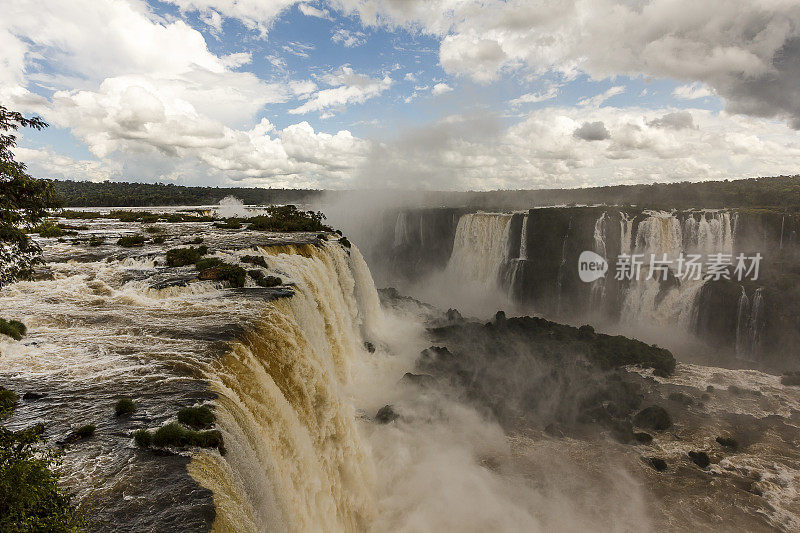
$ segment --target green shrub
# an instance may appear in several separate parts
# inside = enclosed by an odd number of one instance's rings
[[[72,504],[70,495],[59,486],[59,476],[54,470],[59,458],[58,453],[41,445],[41,427],[35,427],[16,432],[0,427],[0,531],[15,532],[75,532],[82,524],[82,518]]]
[[[143,245],[146,240],[144,236],[139,234],[124,236],[120,238],[117,242],[118,245],[124,247],[138,247]]]
[[[150,226],[145,228],[145,231],[150,234],[156,234],[161,232],[162,230],[160,227],[156,226]]]
[[[90,237],[89,241],[89,245],[94,247],[99,246],[103,244],[105,239],[102,237],[95,235],[94,235]]]
[[[88,424],[78,427],[73,433],[77,438],[82,439],[90,438],[94,435],[96,430],[96,426],[92,424]]]
[[[222,222],[215,222],[214,225],[215,227],[223,229],[241,229],[242,225],[241,221],[239,219],[231,218],[232,219],[227,219]]]
[[[25,325],[21,322],[16,320],[6,320],[0,317],[0,333],[9,336],[18,341],[22,339],[25,335],[27,330]]]
[[[151,224],[156,222],[159,220],[160,216],[156,214],[152,213],[144,213],[141,217],[141,222],[145,224]]]
[[[292,205],[285,205],[283,206],[271,206],[266,209],[266,214],[257,216],[249,219],[250,223],[249,229],[253,230],[283,232],[291,232],[304,231],[311,232],[328,231],[332,230],[321,222],[326,218],[322,212],[305,211],[298,210],[296,206]]]
[[[134,432],[134,440],[137,446],[144,448],[149,447],[152,443],[152,436],[151,432],[145,429],[141,429]]]
[[[152,436],[152,446],[159,447],[173,446],[175,447],[194,446],[206,448],[219,448],[221,452],[224,448],[222,434],[218,430],[198,431],[187,429],[176,423],[169,423],[156,430]]]
[[[195,264],[197,270],[201,271],[216,267],[225,264],[221,259],[214,257],[208,257],[198,260]]]
[[[202,237],[197,237],[191,241],[191,244],[201,244],[204,242],[204,238]]]
[[[17,394],[10,390],[0,387],[0,419],[10,415],[13,411],[17,404],[19,399]]]
[[[339,240],[339,243],[343,246],[348,249],[351,248],[351,244],[349,240],[345,237],[341,237]]]
[[[247,263],[262,267],[266,269],[268,266],[263,256],[246,255],[240,258],[243,263]]]
[[[280,277],[272,276],[267,276],[260,270],[254,269],[248,271],[248,273],[260,287],[272,287],[282,285],[282,280]]]
[[[131,414],[136,411],[137,407],[135,402],[130,398],[125,397],[118,400],[115,405],[115,416],[119,417],[120,416],[127,415]]]
[[[186,407],[179,410],[178,415],[179,422],[194,429],[206,429],[213,425],[216,419],[214,412],[208,406],[201,406],[199,407]]]
[[[164,235],[158,235],[153,238],[152,241],[155,244],[162,244],[165,242],[166,238]]]
[[[169,214],[171,215],[167,215],[164,219],[166,222],[173,223],[178,223],[183,221],[183,217],[179,214]]]
[[[171,249],[166,252],[166,260],[168,265],[174,267],[179,267],[197,263],[201,258],[204,255],[208,253],[208,248],[205,246],[200,246],[197,248],[192,247],[184,248],[177,248]]]
[[[48,238],[55,238],[63,236],[64,232],[61,228],[54,224],[46,222],[34,228],[34,232],[38,233],[41,237]]]

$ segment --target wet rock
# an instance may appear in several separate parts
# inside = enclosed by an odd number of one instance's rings
[[[386,405],[379,409],[375,416],[375,421],[380,424],[387,424],[394,421],[399,418],[399,414],[396,413],[391,405]]]
[[[590,325],[583,325],[578,328],[578,337],[583,340],[593,340],[596,336],[594,328]]]
[[[435,378],[428,374],[419,374],[407,373],[400,379],[401,383],[406,383],[415,385],[423,388],[427,388],[434,387],[437,383]]]
[[[544,430],[547,435],[558,438],[563,438],[565,435],[557,423],[551,423],[546,426]]]
[[[200,271],[197,277],[201,280],[218,280],[222,279],[222,271],[220,267],[213,267]]]
[[[637,442],[643,444],[649,444],[653,441],[653,437],[649,433],[643,432],[635,432],[634,437]]]
[[[30,391],[23,394],[22,399],[26,401],[33,401],[41,399],[47,397],[47,393],[39,393]]]
[[[716,442],[722,446],[729,449],[734,450],[738,450],[739,446],[738,442],[733,438],[728,436],[716,436]]]
[[[374,353],[375,351],[375,347],[373,343],[368,341],[365,341],[364,344],[364,348],[370,353]]]
[[[621,421],[614,420],[610,426],[612,438],[616,441],[623,444],[630,444],[635,442],[636,440],[635,434],[631,423],[627,420]]]
[[[737,386],[738,385],[731,385],[727,388],[729,392],[737,396],[744,396],[748,395],[753,396],[762,396],[761,391],[754,389],[749,389]]]
[[[71,432],[63,439],[56,443],[61,446],[66,446],[74,443],[83,440],[93,437],[95,433],[96,426],[92,424],[87,424],[76,429]]]
[[[668,412],[662,407],[653,405],[655,406],[650,406],[637,413],[632,422],[637,426],[659,431],[669,429],[672,425],[672,421]]]
[[[451,308],[446,311],[446,319],[450,322],[454,322],[459,323],[464,321],[463,317],[457,309]]]
[[[669,400],[683,405],[688,407],[694,404],[694,399],[687,394],[679,392],[674,392],[669,394],[668,398]]]
[[[695,464],[701,468],[707,468],[710,464],[710,459],[707,453],[703,451],[691,451],[687,454]]]
[[[781,384],[788,386],[800,386],[800,372],[794,371],[796,372],[788,372],[784,374],[781,378]]]
[[[654,469],[659,472],[663,472],[667,470],[667,464],[665,460],[661,458],[655,457],[648,457],[644,458],[645,462]]]

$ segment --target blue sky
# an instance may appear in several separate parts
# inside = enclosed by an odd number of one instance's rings
[[[0,68],[0,101],[13,108],[42,115],[53,127],[24,135],[18,152],[35,175],[68,179],[164,181],[191,184],[303,187],[379,187],[471,189],[569,187],[609,183],[712,179],[796,172],[799,155],[796,129],[800,108],[795,68],[779,60],[799,42],[800,16],[792,6],[766,13],[758,1],[736,6],[715,0],[701,6],[685,1],[650,0],[641,10],[616,1],[544,3],[461,0],[336,0],[331,2],[194,0],[77,0],[73,5],[22,0],[0,24],[0,41],[10,58]]]

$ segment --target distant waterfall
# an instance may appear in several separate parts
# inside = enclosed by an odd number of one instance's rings
[[[607,247],[607,224],[608,216],[604,211],[595,223],[593,236],[594,242],[594,252],[608,260]],[[592,282],[591,287],[591,301],[593,306],[597,306],[604,301],[606,292],[606,278],[602,277]]]
[[[402,246],[408,243],[410,239],[409,223],[408,220],[409,217],[407,211],[401,211],[397,217],[394,230],[394,247],[397,248]]]
[[[742,287],[740,296],[737,307],[737,318],[736,337],[735,352],[738,358],[744,357],[748,355],[750,351],[750,336],[749,332],[750,318],[750,303],[744,287]]]
[[[620,252],[626,254],[631,254],[633,231],[633,224],[634,220],[625,213],[621,211],[620,226],[621,237],[620,246]]]
[[[378,327],[382,319],[377,294],[364,261],[355,246],[348,253],[339,245],[325,244],[322,248],[310,245],[293,245],[259,249],[272,267],[295,285],[295,295],[268,302],[257,327],[224,358],[207,370],[207,378],[218,395],[217,412],[228,452],[224,458],[202,454],[193,459],[189,472],[203,485],[213,490],[217,511],[215,530],[256,531],[361,531],[368,529],[375,512],[373,467],[356,426],[356,414],[347,392],[352,366],[368,356],[363,347],[364,333]]]
[[[528,214],[524,214],[523,218],[521,230],[521,236],[519,252],[519,260],[527,260],[528,258]]]
[[[732,249],[732,234],[730,230],[730,216],[726,213],[715,214],[709,221],[703,213],[697,221],[692,215],[682,222],[673,214],[665,212],[650,212],[648,217],[639,223],[634,241],[635,245],[631,253],[644,254],[644,261],[638,281],[632,281],[624,297],[622,312],[623,320],[630,323],[644,322],[661,325],[676,324],[685,330],[692,330],[697,316],[697,303],[704,281],[685,278],[671,284],[659,279],[646,279],[649,268],[648,262],[652,253],[658,261],[665,257],[674,262],[682,252],[687,253],[701,250],[705,253],[722,252],[730,253]]]
[[[487,288],[493,288],[497,286],[499,273],[504,256],[505,244],[508,238],[508,227],[512,218],[511,214],[474,213],[462,215],[459,220],[455,235],[453,251],[446,268],[446,274],[454,279],[477,284]]]
[[[763,331],[765,324],[766,318],[764,310],[764,297],[762,288],[757,288],[753,297],[752,307],[750,315],[749,331],[750,337],[750,352],[752,356],[757,357],[761,354],[761,346]]]

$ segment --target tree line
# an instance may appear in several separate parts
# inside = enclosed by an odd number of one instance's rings
[[[800,207],[800,175],[733,180],[602,186],[577,189],[503,190],[479,192],[475,191],[419,191],[402,193],[410,200],[409,205],[446,206],[459,206],[488,209],[525,209],[539,206],[584,204],[635,205],[643,207],[669,209],[704,208],[772,208],[796,210]],[[306,189],[243,188],[229,187],[198,187],[156,183],[65,181],[53,180],[52,184],[59,200],[66,207],[99,207],[188,205],[192,206],[217,204],[221,199],[232,195],[246,204],[306,204],[321,200],[324,193],[330,199],[345,196],[353,191],[326,191]]]

